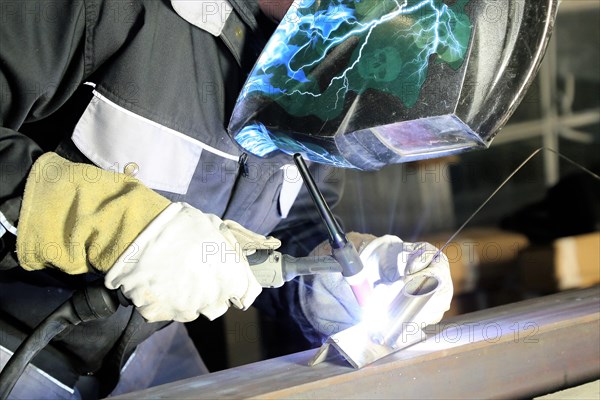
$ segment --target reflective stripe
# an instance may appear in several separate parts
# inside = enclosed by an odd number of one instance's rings
[[[2,237],[7,231],[11,233],[16,236],[17,234],[17,228],[8,221],[2,212],[0,212],[0,237]]]
[[[95,96],[118,110],[144,122],[152,126],[159,128],[163,131],[179,137],[214,154],[227,159],[238,161],[240,155],[233,155],[222,151],[208,145],[200,141],[175,130],[171,129],[130,111],[118,105],[94,90],[93,93]]]
[[[96,91],[94,90],[93,92],[95,96],[120,111],[144,122],[152,126],[159,128],[164,131],[188,141],[192,144],[200,147],[205,150],[224,158],[235,161],[239,160],[239,155],[230,154],[210,146],[198,140],[188,136],[182,133],[162,125],[147,118],[130,111],[111,101]]]
[[[78,122],[73,132],[72,139],[77,148],[97,166],[108,171],[123,173],[128,171],[128,166],[135,164],[135,177],[150,188],[179,194],[186,194],[203,150],[199,146],[195,146],[179,137],[166,132],[158,126],[149,124],[122,111],[111,104],[94,95]],[[84,178],[94,180],[98,175],[91,169]]]
[[[200,141],[141,116],[118,105],[94,90],[93,97],[82,115],[73,132],[72,140],[79,150],[100,168],[121,173],[128,172],[127,167],[135,166],[135,177],[152,189],[179,194],[187,194],[189,188],[203,151],[208,151],[220,157],[237,162],[240,156],[223,152],[205,144]]]
[[[287,164],[280,167],[283,171],[283,179],[282,186],[279,198],[279,206],[280,216],[286,219],[303,185],[303,181],[300,175],[297,167],[293,164]]]

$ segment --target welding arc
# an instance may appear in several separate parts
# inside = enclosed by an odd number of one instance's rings
[[[545,147],[540,147],[531,153],[491,194],[467,219],[458,229],[436,253],[433,258],[434,261],[440,254],[470,222],[507,183],[532,159],[543,150],[552,152],[578,168],[587,173],[596,179],[600,180],[600,176],[589,170],[573,160],[565,156],[559,152],[553,149]]]

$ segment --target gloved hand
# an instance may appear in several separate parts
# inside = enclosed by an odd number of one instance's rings
[[[232,221],[225,222],[213,215],[206,214],[184,203],[173,203],[156,218],[134,241],[130,247],[131,252],[125,251],[106,275],[105,284],[109,289],[121,289],[124,295],[133,301],[139,312],[150,322],[172,320],[183,322],[193,321],[201,314],[212,320],[224,314],[230,305],[246,310],[263,290],[249,267],[245,255],[259,248],[275,248],[280,246],[279,240],[266,238],[246,230]],[[241,244],[238,237],[246,242]]]
[[[384,293],[390,299],[402,289],[404,282],[421,275],[430,275],[439,280],[439,287],[423,309],[416,316],[413,322],[422,327],[439,322],[450,306],[453,290],[448,261],[444,254],[433,259],[438,249],[428,243],[408,243],[395,236],[387,235],[377,238],[371,235],[351,233],[348,236],[358,250],[366,271],[367,278],[374,288],[373,296],[377,296],[391,287],[396,293]],[[301,306],[304,314],[315,330],[326,337],[355,325],[362,319],[362,311],[351,290],[341,274],[321,274],[301,277],[299,292]],[[313,251],[311,255],[322,255],[331,250],[324,244]]]
[[[171,203],[136,180],[121,174],[101,170],[90,165],[72,163],[51,152],[39,158],[28,178],[18,227],[17,254],[23,268],[32,270],[53,267],[74,274],[96,271],[106,272],[105,285],[110,289],[122,288],[123,292],[138,307],[141,314],[150,322],[172,320],[184,322],[193,320],[201,313],[211,319],[221,316],[231,304],[244,309],[249,307],[261,290],[248,265],[244,255],[260,248],[278,248],[279,240],[252,233],[233,221],[222,221],[214,215],[206,214],[184,203]]]

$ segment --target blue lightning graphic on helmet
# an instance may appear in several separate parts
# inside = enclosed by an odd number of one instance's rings
[[[352,98],[371,91],[376,91],[394,96],[407,108],[412,107],[418,100],[431,63],[445,63],[456,70],[463,63],[472,28],[469,18],[464,10],[469,0],[457,0],[450,6],[439,0],[341,0],[333,1],[297,0],[275,32],[257,62],[241,94],[239,102],[255,96],[268,97],[293,117],[316,117],[324,121],[335,119],[344,112]],[[293,150],[279,147],[283,143],[273,143],[274,136],[271,131],[269,146],[259,145],[260,149],[279,148],[289,153]],[[244,147],[250,150],[249,134],[254,129],[250,126],[244,129]],[[263,126],[255,129],[257,138],[264,136],[268,129]]]

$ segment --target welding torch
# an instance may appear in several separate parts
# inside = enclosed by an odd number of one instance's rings
[[[342,272],[342,266],[331,256],[305,257],[295,257],[272,250],[265,250],[261,249],[246,257],[254,276],[263,288],[277,288],[298,276],[337,272]]]
[[[293,158],[296,165],[327,229],[332,250],[332,258],[339,263],[339,269],[352,290],[360,306],[365,307],[372,292],[372,288],[367,279],[363,264],[356,249],[348,239],[338,223],[317,186],[304,160],[300,154],[295,154]],[[397,348],[397,343],[406,328],[406,324],[414,320],[415,316],[420,312],[438,288],[439,283],[436,278],[427,276],[409,280],[400,292],[387,307],[386,323],[382,328],[374,331],[370,337],[373,342],[393,348]],[[321,260],[316,260],[315,273],[322,271],[322,261],[328,260],[326,256]],[[329,260],[329,265],[333,265],[333,260]]]
[[[332,248],[332,256],[339,264],[341,268],[341,272],[347,282],[350,286],[359,304],[364,306],[372,290],[370,285],[366,278],[363,264],[355,247],[348,239],[331,211],[318,187],[315,182],[301,154],[295,154],[293,158],[296,165],[308,191],[328,231],[329,237],[329,242]]]

